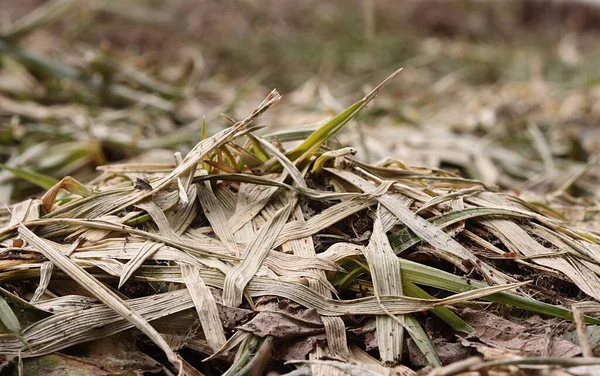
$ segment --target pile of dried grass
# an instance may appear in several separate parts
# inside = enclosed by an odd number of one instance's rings
[[[40,199],[30,199],[0,210],[0,269],[2,322],[10,333],[0,335],[0,352],[8,357],[34,357],[63,351],[71,346],[117,335],[135,327],[161,349],[174,369],[192,375],[200,375],[199,354],[215,370],[228,375],[259,374],[264,370],[286,370],[281,361],[297,360],[295,374],[351,374],[368,375],[415,373],[399,363],[403,356],[404,334],[408,332],[414,350],[423,354],[429,366],[438,367],[442,364],[430,329],[422,326],[427,317],[437,316],[449,331],[478,337],[484,344],[471,345],[493,362],[475,358],[454,365],[458,371],[440,367],[430,375],[456,372],[518,369],[534,362],[570,367],[598,363],[594,360],[568,358],[579,353],[578,348],[550,335],[549,340],[561,351],[536,354],[550,356],[563,352],[564,359],[515,357],[511,354],[489,356],[492,347],[479,327],[460,318],[464,308],[491,310],[477,299],[564,319],[574,318],[570,309],[548,303],[600,300],[600,248],[598,235],[567,227],[555,214],[471,180],[439,170],[411,167],[393,159],[372,166],[353,159],[354,148],[338,148],[332,137],[376,96],[377,92],[396,73],[369,94],[315,131],[285,132],[286,141],[299,141],[287,150],[275,134],[263,138],[255,134],[254,121],[281,98],[274,90],[247,118],[198,143],[185,158],[175,154],[176,164],[127,164],[102,166],[102,175],[85,185],[67,176]],[[566,280],[582,292],[568,300],[530,279],[545,279],[558,286]],[[600,319],[581,313],[598,307],[592,303],[577,311],[581,340],[585,321],[599,325]]]

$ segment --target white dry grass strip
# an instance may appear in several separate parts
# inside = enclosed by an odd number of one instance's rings
[[[375,296],[388,295],[403,296],[400,262],[398,258],[391,247],[382,225],[380,211],[382,210],[379,208],[376,216],[370,241],[367,247],[361,248],[364,254],[370,269],[371,278],[373,282]],[[381,359],[385,362],[398,362],[401,360],[404,334],[403,326],[404,318],[401,316],[394,318],[387,315],[378,315],[376,318],[376,335]]]
[[[18,224],[26,220],[30,209],[32,207],[33,201],[32,199],[28,199],[15,205],[10,209],[11,217],[6,227],[9,228]]]
[[[80,262],[86,262],[90,259],[115,260],[128,260],[127,265],[132,260],[138,258],[146,242],[132,239],[116,238],[111,238],[90,246],[78,248],[73,257]],[[268,254],[264,264],[281,275],[288,273],[297,272],[303,273],[311,269],[329,271],[341,271],[340,267],[334,262],[321,257],[304,257],[271,250]],[[163,261],[182,262],[194,264],[199,260],[187,253],[175,248],[163,244],[152,253],[147,255],[146,260]],[[211,244],[201,245],[215,252],[226,252],[226,249],[216,240],[212,240]],[[209,262],[208,259],[201,259],[200,262],[204,263]],[[196,237],[193,241],[198,241]]]
[[[318,189],[306,188],[296,185],[289,185],[283,182],[284,178],[288,176],[287,170],[283,170],[283,176],[280,174],[274,178],[264,176],[241,173],[215,174],[194,177],[194,182],[208,181],[224,181],[248,183],[256,185],[282,188],[288,191],[292,191],[305,196],[310,199],[323,201],[324,200],[335,200],[350,199],[359,196],[367,196],[363,194],[348,192],[333,192],[320,190]]]
[[[197,185],[198,189],[198,196],[203,212],[206,216],[214,232],[228,250],[229,249],[230,253],[239,256],[235,240],[234,234],[229,226],[227,215],[223,206],[214,194],[210,188],[210,185],[202,185],[202,183]]]
[[[274,295],[289,299],[308,308],[314,308],[323,316],[341,316],[350,314],[357,315],[380,315],[387,314],[386,310],[393,314],[404,314],[429,310],[437,306],[452,305],[457,303],[479,298],[499,292],[510,290],[527,284],[530,282],[517,283],[493,286],[456,294],[447,298],[426,300],[399,296],[382,296],[378,299],[374,297],[368,297],[350,300],[337,300],[325,298],[303,284],[275,280],[262,277],[255,277],[248,285],[248,291],[251,296],[263,296]]]
[[[229,225],[232,232],[235,233],[239,231],[243,226],[251,221],[254,217],[260,213],[270,200],[273,195],[278,191],[278,187],[265,186],[250,184],[242,184],[238,192],[238,196],[235,211],[229,220]],[[277,179],[283,181],[285,177]]]
[[[205,284],[200,275],[198,268],[192,265],[186,264],[181,264],[181,273],[193,301],[206,339],[213,352],[219,350],[226,342],[225,336],[215,300],[210,290]]]
[[[130,322],[150,338],[157,346],[163,350],[172,364],[182,373],[182,366],[180,361],[168,345],[156,330],[141,316],[136,312],[131,310],[125,302],[103,284],[98,281],[82,268],[60,252],[50,247],[43,241],[26,227],[22,225],[19,228],[19,233],[22,237],[51,261],[55,264],[70,277],[86,289],[90,293]]]
[[[246,248],[244,252],[242,261],[233,267],[226,277],[223,292],[223,301],[225,305],[236,307],[240,305],[242,301],[243,290],[259,269],[263,263],[269,252],[273,247],[276,239],[290,215],[292,207],[296,204],[291,200],[286,206],[282,208],[270,219],[264,224]]]
[[[80,247],[73,255],[73,257],[83,262],[87,259],[94,258],[108,260],[112,259],[119,260],[131,260],[136,257],[140,250],[147,242],[140,240],[131,240],[120,238],[111,238],[93,245]],[[148,255],[147,259],[152,260],[165,260],[179,262],[186,262],[190,263],[194,262],[195,258],[180,250],[163,244],[163,246],[159,248],[153,253]]]
[[[204,256],[214,256],[223,259],[236,259],[236,257],[225,254],[217,254],[201,248],[192,244],[177,240],[173,240],[164,236],[137,229],[126,225],[115,224],[108,221],[98,220],[67,218],[55,218],[51,219],[41,219],[24,223],[28,226],[54,224],[59,223],[64,225],[79,226],[109,230],[122,233],[126,233],[136,235],[152,241],[164,243],[171,246],[191,253],[195,255]]]
[[[428,201],[423,204],[415,213],[416,215],[420,212],[437,206],[451,200],[461,197],[476,195],[484,190],[482,186],[475,186],[450,192],[445,194],[433,197]]]
[[[359,364],[372,371],[380,372],[383,376],[415,376],[417,373],[406,366],[402,365],[397,365],[389,367],[383,366],[382,362],[374,358],[365,351],[356,345],[352,345],[351,350],[354,360]]]
[[[224,184],[217,184],[213,192],[219,201],[222,207],[225,212],[227,217],[231,217],[235,211],[237,200],[237,194],[235,193]]]
[[[227,341],[219,350],[203,360],[204,363],[212,359],[217,358],[232,350],[236,347],[249,339],[252,335],[252,333],[243,331],[238,329]]]
[[[338,262],[347,257],[357,256],[362,255],[362,246],[351,243],[338,242],[329,247],[326,251],[318,254],[317,257],[326,260],[333,262]]]
[[[255,276],[248,284],[247,288],[248,292],[252,297],[267,296],[271,295],[289,299],[308,308],[315,308],[321,315],[330,316],[341,316],[349,314],[380,315],[387,314],[382,308],[381,304],[390,312],[394,314],[402,314],[425,311],[437,306],[451,305],[462,302],[517,288],[529,282],[525,282],[487,287],[476,289],[461,293],[442,299],[420,299],[397,296],[381,296],[379,303],[375,297],[368,297],[351,300],[338,300],[326,298],[303,284],[265,277]],[[136,275],[137,278],[168,281],[183,283],[180,267],[158,266],[143,266]],[[223,289],[224,281],[223,274],[215,270],[202,269],[200,275],[207,285]]]
[[[100,166],[96,167],[96,170],[117,174],[136,173],[134,174],[147,173],[155,174],[158,173],[169,173],[176,167],[175,164],[161,163],[125,163],[123,164],[113,164]]]
[[[182,207],[180,205],[174,210],[169,211],[165,213],[170,225],[175,233],[180,236],[187,230],[196,218],[198,211],[197,190],[195,185],[191,185],[188,190],[187,195],[190,202]]]
[[[186,173],[176,179],[178,187],[178,191],[180,200],[183,204],[189,204],[190,200],[187,194],[187,191],[191,183],[191,179],[192,179],[197,165],[191,167],[189,172]],[[174,154],[174,158],[177,166],[181,165],[183,161],[180,151]]]
[[[584,313],[595,313],[600,312],[600,304],[596,302],[580,302],[572,305],[573,315],[576,326],[576,331],[580,346],[582,350],[583,357],[589,358],[593,358],[594,356],[592,348],[590,342],[586,324],[584,318]]]
[[[55,314],[65,312],[90,308],[94,304],[98,303],[97,299],[79,295],[64,295],[59,297],[48,299],[33,303],[36,308],[47,312],[51,312]]]
[[[165,244],[152,242],[148,241],[143,244],[132,258],[127,262],[123,268],[122,273],[119,279],[118,289],[119,287],[120,289],[123,285],[144,262],[149,257],[153,254]]]
[[[292,361],[287,363],[294,364],[302,364],[317,365],[328,366],[337,368],[342,371],[345,375],[356,376],[382,376],[385,374],[375,371],[373,371],[362,365],[330,360],[299,360],[297,361]],[[287,375],[291,375],[291,373]]]
[[[105,305],[96,303],[87,298],[79,296],[66,296],[61,298],[51,300],[40,304],[46,310],[53,309],[54,314],[31,325],[23,330],[23,335],[29,344],[28,348],[12,336],[0,335],[0,346],[6,355],[16,355],[20,352],[26,358],[48,354],[81,343],[110,336],[135,326],[132,322]],[[182,289],[166,293],[132,299],[128,303],[132,310],[138,313],[147,321],[151,321],[177,313],[193,307],[193,302],[187,290]]]
[[[308,189],[308,187],[304,179],[302,174],[292,162],[281,152],[274,146],[270,143],[263,139],[259,137],[255,137],[250,134],[249,136],[257,141],[264,148],[275,157],[278,161],[288,173],[296,184],[301,188]]]
[[[147,201],[136,204],[136,208],[137,207],[147,212],[150,216],[158,228],[159,234],[173,241],[181,241],[181,239],[177,233],[173,229],[162,209],[153,201]]]
[[[47,288],[51,278],[53,269],[53,263],[49,261],[43,263],[40,269],[40,281],[31,299],[30,298],[30,303],[34,303],[39,301],[42,296],[45,292]]]

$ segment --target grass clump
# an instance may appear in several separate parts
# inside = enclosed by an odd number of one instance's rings
[[[255,133],[257,118],[282,98],[275,89],[243,120],[198,143],[184,158],[176,154],[174,164],[133,163],[101,166],[102,174],[87,185],[67,177],[48,190],[42,199],[28,199],[0,210],[0,236],[3,258],[0,264],[5,332],[0,338],[0,348],[6,356],[39,357],[138,328],[150,346],[166,354],[163,372],[199,372],[188,354],[204,357],[207,366],[226,374],[256,374],[265,370],[289,371],[294,364],[302,372],[371,372],[386,374],[411,371],[402,364],[406,334],[431,367],[443,366],[434,342],[423,326],[424,318],[434,315],[446,329],[462,335],[472,335],[478,329],[461,317],[463,308],[482,309],[481,300],[571,321],[574,313],[545,288],[532,285],[532,279],[544,276],[570,283],[582,292],[576,299],[600,298],[598,236],[569,227],[516,197],[499,193],[492,187],[439,170],[415,168],[398,163],[368,164],[354,159],[354,150],[331,150],[326,143],[370,101],[397,72],[363,98],[310,134],[297,133],[298,146],[275,145]],[[21,325],[17,311],[33,311],[39,318]],[[470,365],[475,369],[504,368],[508,363]],[[170,317],[179,317],[189,325],[169,325]],[[600,323],[595,316],[581,316],[581,322]],[[363,337],[368,333],[376,339],[376,346]],[[299,353],[299,344],[315,341]],[[360,336],[348,336],[350,328]]]

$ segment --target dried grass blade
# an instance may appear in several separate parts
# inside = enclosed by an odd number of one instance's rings
[[[370,355],[362,349],[355,345],[351,346],[351,350],[354,360],[358,363],[363,365],[370,370],[379,372],[383,375],[388,376],[415,376],[417,372],[415,372],[408,367],[403,365],[398,365],[391,367],[387,367],[383,366],[381,362]]]
[[[140,237],[169,245],[173,247],[187,251],[196,255],[207,256],[217,256],[222,259],[237,259],[234,257],[226,254],[208,251],[188,242],[172,240],[166,237],[144,231],[124,225],[116,224],[100,220],[84,220],[68,218],[56,218],[52,219],[41,219],[27,222],[26,225],[32,226],[39,225],[56,224],[56,223],[102,229],[131,234],[140,236]]]
[[[153,254],[159,249],[165,245],[161,243],[149,242],[145,242],[139,249],[135,256],[128,261],[123,268],[123,270],[119,280],[118,288],[120,289],[122,286],[144,262],[148,258]]]
[[[12,206],[11,210],[11,218],[6,227],[7,229],[16,225],[26,220],[28,216],[29,211],[33,204],[33,199],[29,199]]]
[[[30,299],[30,303],[34,303],[38,301],[42,296],[46,290],[51,278],[53,269],[53,262],[44,262],[40,268],[40,280],[39,284],[34,293],[32,298]]]
[[[200,270],[195,266],[187,264],[181,264],[181,274],[189,291],[197,311],[203,331],[207,341],[213,352],[217,352],[227,341],[225,336],[215,300],[210,290],[205,284],[200,275]]]
[[[290,202],[285,206],[276,212],[277,213],[264,224],[244,251],[243,260],[238,264],[232,268],[225,278],[223,293],[223,301],[225,305],[236,307],[240,305],[242,301],[243,290],[258,270],[272,248],[276,239],[290,215],[292,208],[296,203]]]
[[[227,216],[231,216],[235,212],[235,208],[237,200],[237,194],[231,191],[226,185],[222,184],[217,184],[213,192],[220,202]]]
[[[513,283],[501,285],[489,286],[484,287],[469,291],[459,293],[454,295],[447,298],[437,300],[434,304],[434,306],[448,305],[452,305],[474,299],[481,298],[501,292],[522,287],[532,282],[526,280],[525,282]]]
[[[469,219],[481,217],[492,217],[496,216],[520,218],[530,218],[530,215],[520,211],[508,210],[504,208],[481,207],[451,211],[437,217],[430,218],[427,220],[440,229],[444,229],[452,225]],[[421,239],[406,227],[390,236],[390,241],[397,254],[400,253],[421,241]]]
[[[478,298],[518,287],[524,284],[509,284],[482,288],[464,293],[457,294],[445,299],[424,300],[399,296],[380,296],[379,299],[371,297],[349,300],[335,300],[326,298],[304,285],[297,283],[256,276],[248,285],[248,291],[251,296],[263,296],[274,295],[289,299],[308,308],[315,308],[323,316],[341,316],[349,314],[362,315],[382,315],[390,313],[395,314],[405,314],[429,310],[436,306],[445,305],[451,305],[461,301]]]
[[[29,343],[29,347],[25,347],[18,341],[5,337],[0,336],[0,347],[10,354],[16,355],[20,351],[24,357],[30,357],[48,354],[76,344],[109,336],[134,327],[132,323],[104,304],[97,304],[81,297],[75,297],[69,300],[80,300],[79,305],[85,304],[85,307],[77,307],[68,311],[54,314],[35,323],[23,330],[23,334]],[[133,310],[143,316],[149,322],[193,307],[193,302],[187,290],[183,289],[141,298],[132,299],[127,302]],[[49,304],[45,307],[61,310],[61,303],[69,304],[68,299],[62,298],[63,302],[54,302],[53,306]]]
[[[178,187],[178,190],[180,201],[186,204],[190,201],[187,195],[187,191],[193,177],[193,172],[196,166],[192,166],[190,169],[191,171],[181,176],[176,179]],[[175,152],[174,156],[177,166],[182,164],[183,160],[180,152]]]
[[[140,315],[136,312],[131,310],[125,302],[103,284],[98,281],[86,271],[63,254],[49,246],[22,224],[19,228],[19,234],[34,247],[62,270],[86,289],[90,293],[123,317],[132,323],[136,327],[145,334],[160,348],[164,351],[170,361],[181,373],[182,369],[181,363],[175,354],[156,330]]]
[[[196,219],[198,211],[198,204],[196,200],[197,194],[197,189],[195,185],[191,185],[188,190],[187,195],[190,202],[182,207],[179,207],[175,210],[165,213],[172,229],[179,237],[188,229],[192,222]]]
[[[135,205],[139,208],[146,211],[150,215],[154,222],[157,226],[159,230],[159,234],[171,240],[176,241],[182,241],[178,234],[174,231],[165,214],[161,208],[153,201],[147,201],[145,202],[141,202]]]
[[[248,136],[253,139],[254,139],[259,143],[269,152],[274,156],[285,169],[292,178],[297,185],[303,188],[308,189],[308,187],[305,181],[302,174],[290,160],[281,152],[269,142],[261,138],[249,134]]]
[[[381,221],[381,210],[379,207],[376,217],[371,238],[367,247],[362,248],[364,254],[369,266],[374,288],[374,292],[376,296],[385,295],[403,296],[400,262],[398,258],[392,249],[383,228]],[[386,315],[381,315],[376,317],[376,333],[379,349],[381,359],[385,362],[391,362],[395,363],[401,361],[404,332],[402,324],[404,321],[403,317],[396,317],[395,319]]]
[[[299,363],[304,364],[315,365],[328,366],[337,368],[347,375],[358,376],[384,376],[383,374],[378,372],[367,369],[366,367],[344,362],[328,360],[316,360],[302,360],[287,362],[290,363]]]
[[[439,205],[447,201],[452,200],[459,197],[463,197],[467,195],[475,195],[483,191],[483,187],[479,186],[469,188],[461,189],[447,194],[434,197],[430,200],[424,203],[415,213],[417,214],[420,212]]]
[[[230,351],[243,342],[250,338],[253,334],[249,332],[239,330],[234,333],[220,349],[216,352],[210,356],[204,359],[203,362],[206,362],[219,357],[226,353]]]
[[[250,222],[254,217],[260,213],[278,190],[278,187],[265,187],[256,185],[242,184],[238,192],[236,208],[234,213],[229,220],[230,231],[235,234],[247,224],[251,224]],[[281,177],[285,180],[285,175]]]
[[[159,163],[137,163],[133,164],[129,163],[122,164],[117,164],[105,165],[96,167],[96,170],[114,174],[123,174],[132,173],[139,174],[143,173],[147,174],[164,173],[168,173],[172,171],[176,166],[175,164]]]
[[[241,173],[219,174],[213,174],[202,176],[196,176],[193,181],[197,183],[205,180],[216,181],[222,180],[225,181],[234,181],[253,184],[283,188],[289,191],[293,191],[306,196],[314,200],[334,200],[349,199],[361,196],[360,194],[348,192],[330,192],[296,186],[292,186],[282,182],[288,177],[286,169],[283,174],[276,180],[270,178],[266,176],[253,175]]]
[[[54,204],[56,198],[60,189],[64,189],[72,193],[74,193],[84,197],[90,196],[93,192],[75,179],[69,176],[67,176],[55,185],[48,190],[44,195],[41,200],[43,206],[47,213],[50,213]]]
[[[334,367],[323,365],[315,365],[311,365],[310,370],[307,369],[306,371],[308,375],[317,376],[346,376],[347,374],[341,370]],[[333,356],[329,353],[329,349],[327,347],[323,347],[316,346],[314,350],[309,353],[309,360],[316,360]],[[297,372],[302,371],[300,369],[295,371]],[[333,318],[336,319],[342,319],[340,318]],[[349,353],[349,356],[353,355]],[[327,346],[330,344],[328,342]],[[325,320],[322,321],[325,323]]]
[[[47,312],[51,312],[55,314],[59,313],[88,308],[93,304],[97,304],[99,302],[96,299],[85,296],[77,295],[65,295],[60,297],[48,299],[41,301],[39,301],[34,304],[36,308]]]
[[[232,232],[227,219],[227,215],[223,207],[220,202],[212,191],[209,186],[203,186],[198,183],[198,198],[202,207],[203,212],[211,225],[213,231],[226,248],[230,250],[231,254],[238,255],[238,251],[235,240],[234,233]]]

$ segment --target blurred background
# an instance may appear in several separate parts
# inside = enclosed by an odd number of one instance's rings
[[[562,198],[555,206],[559,211],[562,204],[584,208],[572,215],[579,220],[594,212],[600,176],[596,156],[600,148],[600,38],[600,7],[596,1],[434,1],[342,0],[338,1],[238,0],[171,1],[7,0],[0,2],[0,202],[5,203],[36,193],[67,174],[85,181],[94,177],[96,165],[127,160],[172,162],[175,149],[184,153],[200,140],[203,118],[211,135],[248,115],[270,90],[277,87],[285,99],[261,119],[265,134],[300,128],[310,129],[353,103],[400,66],[405,69],[340,136],[340,142],[358,147],[359,157],[372,163],[393,158],[408,164],[446,169],[541,201]]]

